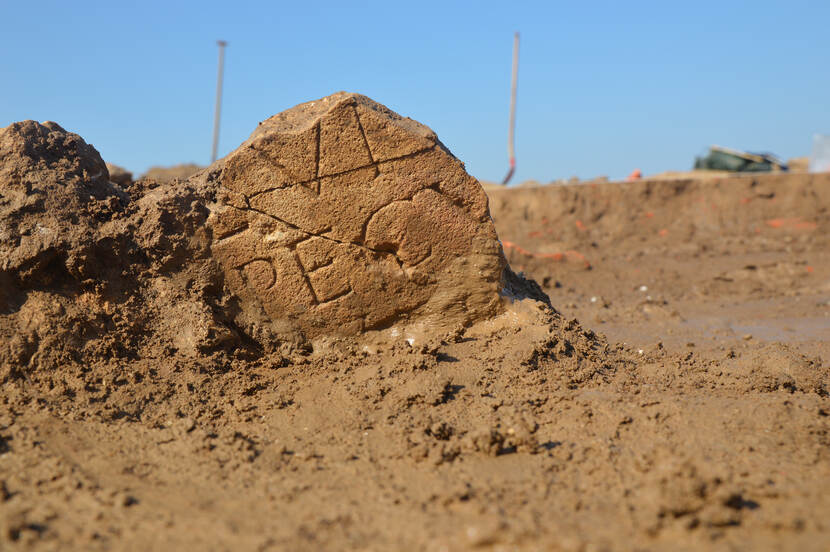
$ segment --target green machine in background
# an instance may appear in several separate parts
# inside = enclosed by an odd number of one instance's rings
[[[707,156],[695,158],[694,170],[714,170],[740,172],[759,172],[788,171],[787,165],[771,154],[765,153],[749,153],[718,146],[711,146]]]

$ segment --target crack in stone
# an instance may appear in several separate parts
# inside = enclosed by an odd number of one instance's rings
[[[345,175],[368,168],[374,167],[377,173],[375,179],[379,174],[379,166],[385,164],[409,158],[435,150],[437,146],[433,145],[428,148],[397,157],[378,162],[374,162],[358,167],[320,177],[319,176],[312,179],[292,183],[274,187],[256,192],[248,196],[244,196],[248,199],[252,199],[260,195],[270,192],[288,188],[295,186],[303,186],[312,191],[313,191],[308,185],[317,181],[318,195],[319,193],[319,181],[323,178],[332,178]]]
[[[355,243],[350,241],[339,240],[335,238],[321,234],[306,231],[298,226],[267,212],[257,209],[249,205],[245,208],[230,206],[233,208],[242,211],[251,211],[271,218],[287,226],[292,229],[302,233],[306,235],[308,240],[313,237],[318,237],[336,243],[344,245],[349,245],[378,254],[391,256],[396,262],[400,269],[403,270],[404,263],[395,253],[388,251],[375,249],[362,244]],[[328,228],[324,232],[330,232],[332,228]]]
[[[320,305],[330,303],[336,300],[344,297],[349,295],[353,293],[353,290],[350,286],[349,289],[345,290],[345,291],[335,295],[332,297],[324,301],[317,303]]]
[[[268,163],[276,167],[282,171],[289,177],[290,181],[294,181],[296,177],[291,171],[277,160],[272,157],[269,153],[256,147],[256,144],[251,144],[250,148],[258,155],[256,156],[263,159]],[[281,186],[274,187],[274,189],[279,189],[292,186],[292,182]],[[303,182],[306,183],[314,182],[313,179]]]
[[[240,234],[249,229],[249,224],[245,223],[242,227],[232,230],[227,233],[217,236],[216,241],[217,244],[235,237]]]
[[[320,167],[320,163],[321,131],[321,122],[318,121],[316,125],[316,145],[315,168],[315,179],[319,179]],[[318,186],[318,194],[319,192],[319,184]]]
[[[369,156],[371,163],[376,166],[377,164],[375,161],[363,126],[357,108],[353,106],[354,113],[357,121],[358,127],[363,138],[365,146]]]
[[[320,233],[310,232],[273,214],[250,206],[250,200],[262,194],[299,185],[303,186],[314,192],[308,185],[316,183],[318,188],[317,195],[319,195],[320,178],[297,182],[260,191],[249,196],[240,192],[246,203],[247,208],[232,207],[243,211],[248,210],[271,218],[283,224],[292,229],[305,234],[305,238],[293,244],[292,250],[296,249],[297,244],[312,238],[316,237],[340,244],[354,246],[373,253],[388,256],[394,259],[400,270],[404,271],[405,264],[395,252],[370,247],[362,243],[340,240],[324,234],[332,231],[331,226]],[[370,164],[329,175],[321,178],[332,178],[348,174],[371,167],[375,168],[377,173],[375,179],[380,173],[378,167],[382,164],[390,163],[419,155],[437,149],[437,144],[421,150],[379,162],[374,161],[360,118],[355,109],[357,121],[371,160]],[[388,205],[400,201],[412,201],[416,194],[425,189],[430,189],[441,195],[449,198],[453,204],[458,204],[455,199],[444,194],[440,189],[440,182],[435,182],[424,188],[415,191],[411,197],[393,201],[379,208],[367,218],[362,227],[360,239],[365,242],[367,229],[370,222],[378,212]],[[266,156],[265,152],[254,148],[257,153],[267,157],[272,163],[290,175],[285,167]],[[319,122],[317,126],[318,137],[317,146],[316,172],[319,176],[319,138],[320,127]],[[305,269],[297,257],[298,262],[303,269],[304,277],[316,299],[316,295],[311,287]]]
[[[305,235],[297,241],[284,245],[285,248],[292,252],[296,251],[299,245],[314,238],[315,236],[311,234],[305,233]],[[301,231],[303,230],[295,229],[297,230]],[[302,266],[302,263],[299,264]]]

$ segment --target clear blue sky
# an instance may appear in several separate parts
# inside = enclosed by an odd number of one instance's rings
[[[622,177],[637,166],[647,174],[672,169],[685,170],[709,144],[775,152],[784,158],[809,154],[813,132],[830,133],[830,1],[676,2],[375,2],[200,2],[30,1],[0,0],[0,127],[22,119],[54,120],[93,143],[106,159],[140,174],[150,166],[209,161],[215,88],[218,37],[228,41],[220,156],[239,145],[261,120],[295,104],[342,90],[362,93],[430,126],[477,178],[500,181],[507,169],[506,141],[512,38],[514,30],[522,32],[517,129],[518,180],[605,176]]]

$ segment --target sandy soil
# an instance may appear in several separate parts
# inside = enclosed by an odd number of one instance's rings
[[[830,376],[830,176],[773,176],[700,181],[687,180],[489,191],[491,211],[511,265],[541,283],[559,314],[519,301],[498,319],[439,339],[378,341],[362,348],[347,344],[279,350],[267,355],[220,352],[193,357],[164,351],[77,364],[68,359],[61,370],[5,374],[0,402],[0,546],[5,550],[152,550],[171,549],[244,550],[395,549],[418,550],[826,550],[830,544],[830,400],[827,393]]]

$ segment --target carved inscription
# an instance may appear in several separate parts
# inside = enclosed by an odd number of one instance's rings
[[[479,253],[502,259],[482,189],[426,127],[405,119],[366,98],[341,93],[310,104],[304,104],[262,123],[251,139],[222,161],[221,182],[227,194],[210,218],[214,231],[213,252],[225,268],[232,291],[247,301],[258,302],[272,319],[293,319],[307,333],[348,333],[387,324],[427,303],[441,284],[442,271],[461,258]],[[485,274],[486,282],[498,280],[500,274]],[[503,263],[499,259],[490,270],[500,272]]]

